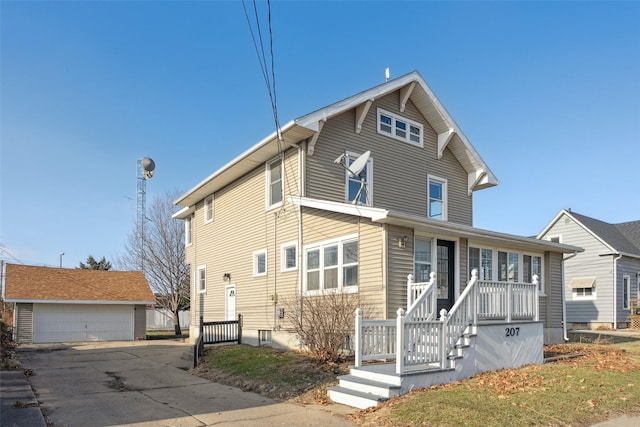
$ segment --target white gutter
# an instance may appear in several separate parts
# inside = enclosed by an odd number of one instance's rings
[[[565,277],[564,271],[565,267],[565,261],[574,257],[579,253],[576,251],[571,255],[562,258],[561,267],[561,273],[562,293],[561,291],[562,299],[562,314],[563,334],[563,338],[565,342],[569,341],[567,334],[566,308],[566,300]]]
[[[6,299],[5,302],[22,303],[35,303],[58,304],[89,304],[112,305],[146,305],[155,304],[157,301],[126,301],[122,300],[118,301],[104,300],[55,300],[33,299],[18,299],[15,298],[11,299]]]

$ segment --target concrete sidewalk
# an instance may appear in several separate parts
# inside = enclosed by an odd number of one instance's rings
[[[36,398],[26,376],[22,370],[14,371],[0,371],[0,425],[10,427],[46,427],[46,423]]]

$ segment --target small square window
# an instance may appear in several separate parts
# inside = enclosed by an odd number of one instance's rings
[[[281,271],[291,271],[297,269],[297,242],[293,242],[286,244],[282,245],[281,250]]]
[[[202,266],[198,267],[198,274],[197,278],[198,282],[198,289],[199,293],[205,293],[206,291],[206,266]]]
[[[268,208],[280,206],[283,201],[283,192],[282,169],[282,160],[278,157],[277,159],[267,163],[267,206]]]
[[[407,143],[421,147],[423,147],[423,125],[412,121],[381,109],[378,109],[378,124],[377,129],[378,133],[382,134]]]
[[[267,255],[266,250],[263,250],[254,252],[253,257],[253,266],[254,276],[261,276],[266,275],[267,269],[266,271],[267,262],[266,257]]]

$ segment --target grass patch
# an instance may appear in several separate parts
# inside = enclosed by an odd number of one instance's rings
[[[417,391],[392,400],[378,408],[367,410],[357,415],[355,421],[362,426],[476,426],[587,425],[623,414],[640,413],[640,364],[637,359],[640,354],[640,341],[626,339],[617,344],[570,344],[553,347],[554,353],[580,353],[582,356],[543,365],[532,365],[517,369],[488,372],[464,381]]]
[[[253,391],[273,398],[288,399],[300,396],[307,392],[312,391],[313,396],[309,397],[315,400],[316,390],[324,390],[328,385],[335,382],[338,375],[346,372],[346,366],[326,363],[322,363],[299,352],[275,349],[268,347],[254,347],[246,345],[228,345],[208,348],[195,374],[215,381],[239,387],[246,391]]]
[[[189,337],[189,333],[188,329],[183,331],[182,335],[175,335],[175,330],[151,330],[146,332],[146,340],[172,339],[176,339],[187,338]]]

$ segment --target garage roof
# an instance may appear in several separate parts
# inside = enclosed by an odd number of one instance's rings
[[[85,303],[126,304],[153,304],[156,300],[143,273],[139,271],[113,271],[59,268],[32,266],[13,264],[7,264],[5,279],[5,301],[11,302]]]

